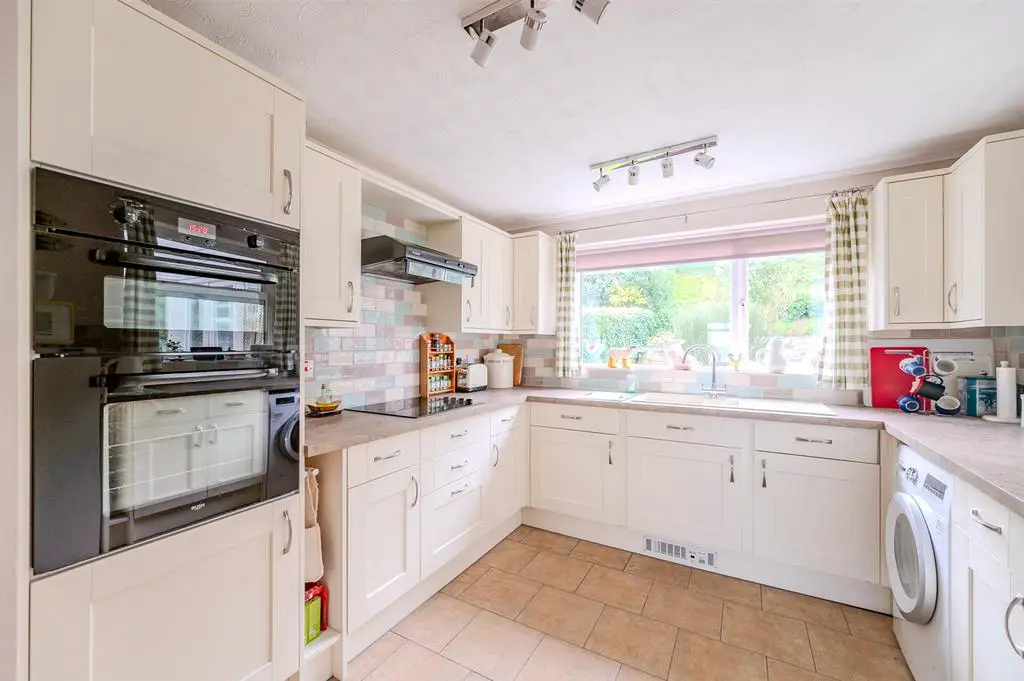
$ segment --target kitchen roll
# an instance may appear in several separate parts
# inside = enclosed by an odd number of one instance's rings
[[[996,371],[997,405],[997,417],[1001,420],[1015,420],[1017,416],[1017,393],[1016,370],[1005,361],[1001,361]]]

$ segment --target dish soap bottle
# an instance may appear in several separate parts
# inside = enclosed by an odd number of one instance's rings
[[[635,394],[637,391],[637,377],[633,371],[631,367],[626,379],[626,392],[630,394]]]

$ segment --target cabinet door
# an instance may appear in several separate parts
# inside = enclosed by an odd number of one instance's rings
[[[351,633],[419,582],[420,576],[420,520],[421,516],[420,469],[417,465],[353,488],[349,491],[348,508],[348,628]]]
[[[476,276],[463,282],[463,311],[464,329],[487,329],[486,294],[489,274],[485,260],[489,230],[479,224],[467,219],[463,219],[462,228],[462,260],[478,266],[479,271]]]
[[[980,151],[973,154],[960,166],[946,177],[946,187],[950,194],[946,197],[945,218],[947,222],[945,248],[945,320],[951,321],[981,320],[983,312],[985,214],[984,153]]]
[[[30,652],[31,681],[93,680],[98,681],[282,681],[297,662],[296,635],[279,628],[298,623],[295,609],[277,624],[278,608],[284,606],[286,581],[296,591],[301,588],[298,570],[286,558],[297,560],[297,542],[287,557],[282,552],[283,517],[270,503],[40,580],[31,585],[30,637],[34,642]],[[292,593],[292,607],[298,605]]]
[[[943,322],[943,176],[893,182],[888,185],[886,222],[888,297],[888,321],[895,324]]]
[[[958,525],[952,524],[950,534],[949,593],[950,649],[951,679],[960,679],[967,681],[971,678],[969,670],[971,666],[970,635],[970,573],[969,562],[970,540],[967,532]]]
[[[493,526],[520,510],[524,505],[522,499],[523,478],[522,461],[526,456],[527,444],[527,428],[519,428],[492,437],[491,450],[492,457],[484,474],[484,496],[488,526]]]
[[[360,171],[308,147],[304,157],[302,226],[302,283],[303,315],[312,325],[356,325],[360,320],[361,274],[361,176]]]
[[[482,472],[477,472],[427,495],[423,499],[421,555],[422,565],[422,578],[425,578],[454,558],[471,545],[483,529],[485,520],[485,504]]]
[[[1012,574],[1005,566],[978,544],[972,541],[970,547],[970,620],[971,680],[976,681],[1018,681],[1024,677],[1024,660],[1015,654],[1006,631],[1006,612],[1015,594]],[[1016,645],[1024,645],[1020,623],[1024,618],[1024,613],[1018,612],[1011,617],[1011,635],[1016,635]]]
[[[493,235],[496,260],[496,280],[495,308],[498,315],[494,328],[498,330],[511,330],[513,326],[514,258],[514,247],[513,240],[507,235],[495,232]]]
[[[273,594],[273,681],[285,681],[299,670],[300,653],[303,643],[301,634],[303,630],[304,586],[301,571],[300,534],[305,524],[299,502],[299,495],[295,494],[273,502],[273,550],[274,564],[272,576]]]
[[[539,238],[534,236],[513,239],[514,254],[513,259],[514,282],[513,305],[513,328],[518,331],[531,332],[535,330],[537,325],[537,303],[539,296],[538,250]]]
[[[304,104],[293,98],[277,98],[275,87],[190,37],[153,18],[148,10],[115,0],[39,0],[33,3],[32,120],[31,152],[33,160],[229,211],[291,226],[298,225],[297,192],[286,215],[284,170],[291,172],[294,193],[299,185],[298,162],[304,135]]]
[[[749,516],[750,496],[750,457],[739,449],[634,438],[628,438],[627,526],[631,529],[654,534],[660,538],[681,543],[694,542],[706,548],[740,551],[743,547],[743,522]]]
[[[265,474],[267,462],[267,447],[268,425],[266,412],[226,415],[212,420],[204,432],[205,441],[205,455],[207,470],[207,484],[211,487],[252,476]]]
[[[531,428],[531,506],[581,518],[617,525],[625,524],[626,469],[621,438],[591,433],[544,428]]]
[[[880,538],[879,466],[782,454],[756,452],[754,469],[755,511],[754,547],[756,556],[787,564],[875,583],[879,582]]]

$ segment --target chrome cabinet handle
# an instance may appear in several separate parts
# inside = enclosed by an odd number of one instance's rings
[[[415,486],[415,496],[410,508],[415,508],[418,503],[420,496],[420,486],[418,480],[415,476],[412,476],[412,481]]]
[[[194,427],[193,436],[192,434],[193,441],[192,443],[194,448],[198,448],[202,446],[202,442],[203,428],[198,425]]]
[[[1003,535],[1003,529],[1001,526],[985,521],[981,516],[979,509],[975,509],[971,509],[970,514],[972,520],[981,525],[986,529],[993,532],[998,535]]]
[[[212,423],[210,427],[211,436],[209,442],[211,444],[216,444],[218,440],[219,436],[219,432],[218,427],[216,423]]]
[[[180,414],[185,412],[185,408],[179,407],[180,408],[162,409],[157,410],[157,415],[171,415]]]
[[[609,465],[613,465],[612,449],[613,449],[613,441],[609,439],[608,446],[608,463]]]
[[[1015,643],[1010,628],[1010,620],[1012,615],[1013,609],[1019,606],[1024,608],[1024,595],[1018,594],[1009,604],[1006,611],[1004,623],[1006,636],[1015,654],[1024,660],[1024,647]]]
[[[953,291],[954,293],[955,283],[948,288],[947,294],[947,305],[951,311],[956,312],[952,299]]]
[[[511,326],[511,310],[510,306],[506,306],[506,326]]]
[[[500,460],[500,450],[497,444],[493,444],[493,448],[495,455],[495,462],[491,468],[497,468],[499,464]]]
[[[293,201],[293,183],[292,172],[288,169],[283,169],[283,175],[287,185],[287,197],[283,206],[283,213],[286,215],[290,215]]]
[[[353,311],[354,303],[354,283],[351,281],[347,281],[347,286],[349,293],[349,303],[347,307],[347,312],[350,313]]]
[[[450,492],[450,496],[453,497],[463,493],[469,489],[469,483],[467,483],[461,488]]]
[[[513,421],[514,419],[514,417],[510,417],[508,418],[502,418],[500,422],[504,424],[504,423],[508,423]]]
[[[729,483],[735,483],[734,468],[735,459],[735,455],[730,454],[729,459],[730,470]]]
[[[821,439],[807,438],[798,436],[794,438],[794,442],[833,445],[833,439]]]
[[[954,312],[957,313],[959,312],[959,307],[957,303],[958,295],[958,289],[959,283],[955,282],[952,287],[952,289],[955,293],[953,297],[954,304],[953,309]]]
[[[536,305],[531,307],[530,326],[532,327],[536,326]]]
[[[453,471],[461,469],[469,465],[470,461],[467,457],[462,463],[458,464],[454,464],[449,467]]]
[[[766,479],[766,472],[767,462],[766,458],[762,458],[761,462],[762,472],[762,488],[767,488]]]
[[[402,454],[402,450],[399,449],[389,455],[385,456],[375,456],[372,461],[375,463],[392,459],[396,458]]]
[[[467,309],[466,318],[465,320],[468,324],[471,320],[472,314],[472,310],[471,301],[467,299],[466,303]]]
[[[286,545],[282,552],[282,555],[286,555],[291,552],[293,537],[293,527],[289,511],[287,509],[282,513],[287,524],[288,533],[288,537]]]
[[[561,419],[570,420],[575,420],[577,421],[582,420],[582,416],[578,416],[562,414],[560,417]]]
[[[240,407],[249,404],[245,401],[229,401],[225,403],[225,406],[230,407]]]
[[[892,288],[895,296],[895,306],[894,317],[900,317],[900,290],[898,286]]]
[[[665,427],[670,430],[683,431],[693,431],[695,427],[689,426],[679,426],[670,424]]]
[[[463,432],[455,434],[450,434],[450,439],[458,439],[464,437],[468,435],[468,430],[464,430]]]

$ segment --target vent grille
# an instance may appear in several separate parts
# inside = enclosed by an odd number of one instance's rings
[[[653,537],[645,537],[643,541],[643,549],[645,553],[661,556],[675,562],[696,565],[702,567],[717,568],[717,554],[710,551],[705,551],[698,548],[666,541]]]

